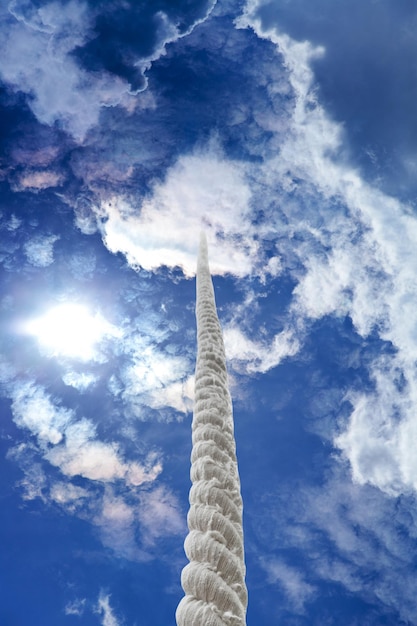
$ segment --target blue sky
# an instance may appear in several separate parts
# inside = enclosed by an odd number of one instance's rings
[[[243,498],[248,592],[248,626],[416,625],[417,465],[416,461],[417,345],[416,90],[416,6],[412,1],[249,0],[124,2],[13,0],[0,8],[0,208],[1,312],[0,403],[1,588],[0,622],[5,625],[161,626],[172,622],[182,592],[180,583],[188,501],[195,346],[195,267],[200,230],[206,231],[217,302],[227,350]]]

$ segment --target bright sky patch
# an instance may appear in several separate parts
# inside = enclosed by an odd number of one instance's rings
[[[99,314],[92,315],[84,305],[67,303],[52,308],[42,316],[30,322],[28,326],[29,333],[35,336],[42,347],[54,356],[60,355],[82,360],[94,359],[96,346],[104,336],[117,336],[120,332]]]

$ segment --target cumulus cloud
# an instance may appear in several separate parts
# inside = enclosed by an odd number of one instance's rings
[[[110,377],[108,387],[114,397],[120,399],[124,404],[126,416],[147,419],[148,412],[146,408],[162,409],[166,408],[185,413],[190,410],[190,404],[193,392],[190,372],[192,365],[188,356],[181,353],[181,348],[177,345],[166,346],[163,350],[161,346],[169,334],[169,330],[164,324],[162,328],[158,328],[157,318],[152,319],[142,316],[136,322],[130,321],[131,328],[136,327],[133,332],[126,331],[123,342],[120,346],[126,357],[122,367]],[[159,412],[160,420],[171,419],[168,415]],[[141,326],[144,321],[146,328],[141,331]]]
[[[194,276],[199,233],[203,229],[207,234],[208,241],[217,249],[210,268],[214,274],[232,273],[242,276],[252,273],[257,254],[257,244],[249,226],[250,192],[244,169],[241,165],[221,156],[212,145],[207,151],[181,157],[168,172],[164,181],[156,183],[149,198],[145,198],[141,206],[137,208],[121,197],[115,197],[101,205],[98,216],[101,220],[101,229],[106,246],[113,252],[123,252],[132,267],[141,267],[148,270],[154,270],[164,265],[170,267],[181,267],[187,277]]]
[[[154,550],[159,540],[169,536],[183,534],[185,530],[184,515],[174,494],[165,486],[160,485],[139,492],[132,490],[128,493],[119,494],[113,486],[107,486],[103,496],[97,506],[97,510],[93,522],[99,530],[101,541],[118,555],[131,560],[140,561],[146,561],[154,556]]]
[[[143,407],[147,405],[155,408],[170,407],[179,410],[186,410],[189,402],[191,390],[186,381],[190,365],[186,358],[161,352],[155,345],[145,343],[142,351],[136,349],[129,364],[120,374],[120,381],[111,380],[111,390],[123,399],[129,413],[141,418],[143,414]]]
[[[60,482],[55,482],[51,487],[50,492],[50,496],[52,500],[59,504],[67,506],[86,498],[89,497],[89,492],[84,488],[74,485],[70,483]]]
[[[415,521],[407,511],[409,504],[392,500],[380,492],[368,486],[361,488],[342,479],[337,472],[323,488],[315,488],[306,491],[302,496],[303,502],[299,508],[301,526],[305,525],[306,533],[299,527],[294,529],[293,540],[299,530],[299,536],[314,554],[314,544],[317,531],[328,542],[323,558],[318,559],[316,571],[318,576],[341,584],[352,592],[362,594],[390,609],[398,612],[402,619],[413,621],[414,608],[412,599],[414,594],[413,559],[409,551],[415,537]],[[339,556],[334,558],[334,548]]]
[[[335,444],[349,461],[351,466],[353,479],[360,484],[370,483],[392,496],[417,490],[417,467],[413,443],[417,434],[415,420],[415,409],[417,398],[417,389],[414,379],[407,383],[404,377],[404,367],[398,355],[394,355],[390,358],[381,358],[373,363],[371,374],[373,379],[375,390],[369,394],[357,393],[348,396],[353,408],[347,427],[335,440]]]
[[[118,555],[131,560],[143,561],[150,557],[137,546],[136,533],[136,523],[134,507],[126,502],[123,497],[118,495],[112,489],[107,488],[100,504],[99,510],[94,519],[95,524],[99,530],[101,541]]]
[[[118,556],[137,561],[145,561],[152,557],[152,549],[160,538],[184,532],[184,519],[176,498],[168,488],[162,485],[150,487],[162,473],[162,463],[159,453],[149,452],[142,461],[125,459],[118,443],[101,441],[91,420],[77,419],[74,412],[56,405],[43,389],[29,383],[25,385],[17,384],[13,394],[12,408],[15,422],[19,427],[27,429],[36,439],[37,443],[21,444],[10,451],[9,456],[19,463],[24,472],[24,477],[19,484],[24,498],[30,500],[40,498],[46,504],[52,503],[68,513],[89,521],[95,526],[104,545],[112,549]],[[48,469],[48,464],[56,467],[61,474],[57,480]],[[72,480],[80,477],[85,480],[82,486]]]

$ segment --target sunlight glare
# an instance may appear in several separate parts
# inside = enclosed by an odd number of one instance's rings
[[[120,333],[117,328],[108,322],[98,314],[92,315],[87,308],[79,304],[65,303],[52,308],[42,316],[30,322],[27,328],[29,333],[35,336],[47,353],[53,356],[61,355],[82,360],[89,360],[94,358],[96,344],[105,336],[119,336]]]

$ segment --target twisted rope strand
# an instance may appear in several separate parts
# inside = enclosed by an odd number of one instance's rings
[[[228,387],[225,353],[221,329],[218,319],[208,261],[206,240],[202,235],[197,270],[197,304],[196,308],[198,349],[195,379],[195,400],[192,432],[193,447],[191,459],[191,475],[192,485],[189,496],[190,508],[187,520],[189,531],[184,546],[189,563],[183,570],[181,580],[185,596],[178,605],[176,616],[177,626],[246,626],[247,589],[246,591],[242,521],[242,503],[235,447],[232,404]]]

